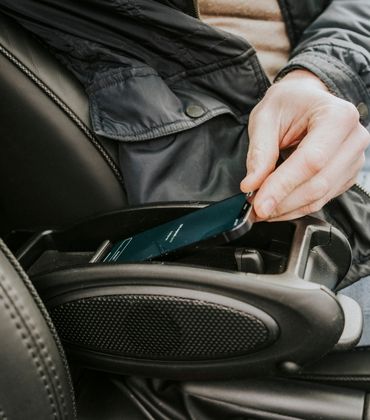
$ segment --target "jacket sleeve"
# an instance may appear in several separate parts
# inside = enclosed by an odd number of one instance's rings
[[[367,127],[370,121],[370,0],[333,0],[320,16],[307,27],[294,50],[288,63],[278,74],[277,79],[282,77],[293,69],[305,68],[318,76],[335,95],[353,103],[359,111],[362,123]]]

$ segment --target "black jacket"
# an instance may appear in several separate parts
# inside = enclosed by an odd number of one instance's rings
[[[243,39],[209,26],[198,19],[195,0],[66,0],[0,0],[0,10],[11,15],[45,42],[56,56],[72,71],[85,87],[89,97],[92,124],[96,134],[119,141],[121,168],[131,203],[176,200],[216,200],[239,191],[239,184],[245,173],[245,161],[248,145],[246,126],[250,112],[269,87],[269,82],[251,46]],[[319,76],[333,93],[355,104],[360,111],[363,125],[370,125],[370,7],[368,0],[279,0],[293,51],[289,62],[278,77],[295,68],[306,68]],[[325,206],[322,215],[344,231],[350,239],[354,250],[354,264],[345,281],[350,282],[370,272],[370,229],[363,230],[363,226],[370,226],[369,198],[356,187]]]

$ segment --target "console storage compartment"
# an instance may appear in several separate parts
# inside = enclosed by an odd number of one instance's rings
[[[113,372],[130,373],[178,379],[196,379],[233,378],[259,374],[296,374],[305,366],[335,348],[354,346],[359,337],[344,334],[346,320],[350,319],[346,308],[332,291],[347,271],[351,261],[351,252],[347,240],[339,231],[324,222],[308,217],[296,221],[276,223],[257,223],[244,237],[221,247],[198,247],[176,255],[169,255],[158,261],[124,264],[90,263],[91,258],[104,240],[116,241],[180,216],[201,206],[170,204],[129,209],[95,218],[63,231],[45,231],[32,237],[17,253],[17,257],[28,272],[45,303],[68,353],[86,366]],[[354,320],[360,335],[362,318]]]

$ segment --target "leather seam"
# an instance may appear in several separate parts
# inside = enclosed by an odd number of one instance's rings
[[[25,319],[22,315],[19,307],[17,308],[16,304],[11,298],[8,292],[4,286],[6,282],[6,277],[0,272],[0,287],[4,294],[0,294],[0,300],[2,300],[6,311],[9,315],[18,331],[24,344],[36,367],[36,371],[43,385],[48,398],[51,410],[54,418],[59,418],[56,403],[51,388],[51,382],[48,383],[48,380],[45,371],[45,363],[42,353],[37,349],[36,340],[30,331],[29,332],[30,327]],[[11,289],[10,284],[6,288]]]
[[[108,165],[125,191],[124,180],[117,166],[91,131],[75,113],[69,108],[67,104],[63,101],[40,79],[29,69],[2,45],[0,45],[0,53],[2,54],[19,69],[33,82],[71,119],[86,136],[96,149],[101,155]]]
[[[76,416],[76,410],[74,396],[73,391],[73,386],[69,371],[68,365],[63,348],[51,319],[41,300],[23,269],[15,258],[6,246],[4,242],[0,238],[0,251],[2,251],[4,255],[15,271],[19,276],[28,290],[41,313],[45,320],[55,341],[58,350],[65,369],[67,381],[69,386],[72,408],[75,418]]]

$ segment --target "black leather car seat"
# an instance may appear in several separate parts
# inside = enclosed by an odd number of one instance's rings
[[[74,377],[75,386],[73,390],[72,382],[64,352],[51,320],[35,289],[22,268],[0,238],[0,410],[0,420],[69,420],[114,419],[144,420],[146,419],[135,397],[125,385],[116,384],[110,376],[104,374],[82,371],[77,367]]]
[[[12,19],[0,14],[0,146],[0,234],[4,234],[13,229],[32,229],[42,226],[64,226],[91,215],[121,208],[126,205],[126,196],[121,175],[117,163],[117,148],[116,143],[97,138],[90,129],[88,103],[85,93],[78,82],[50,53],[43,45]]]
[[[2,241],[0,241],[0,333],[1,340],[0,353],[0,418],[9,420],[25,418],[30,419],[75,419],[74,399],[69,374],[61,346],[45,309],[37,295],[32,285],[14,258],[7,249]]]

